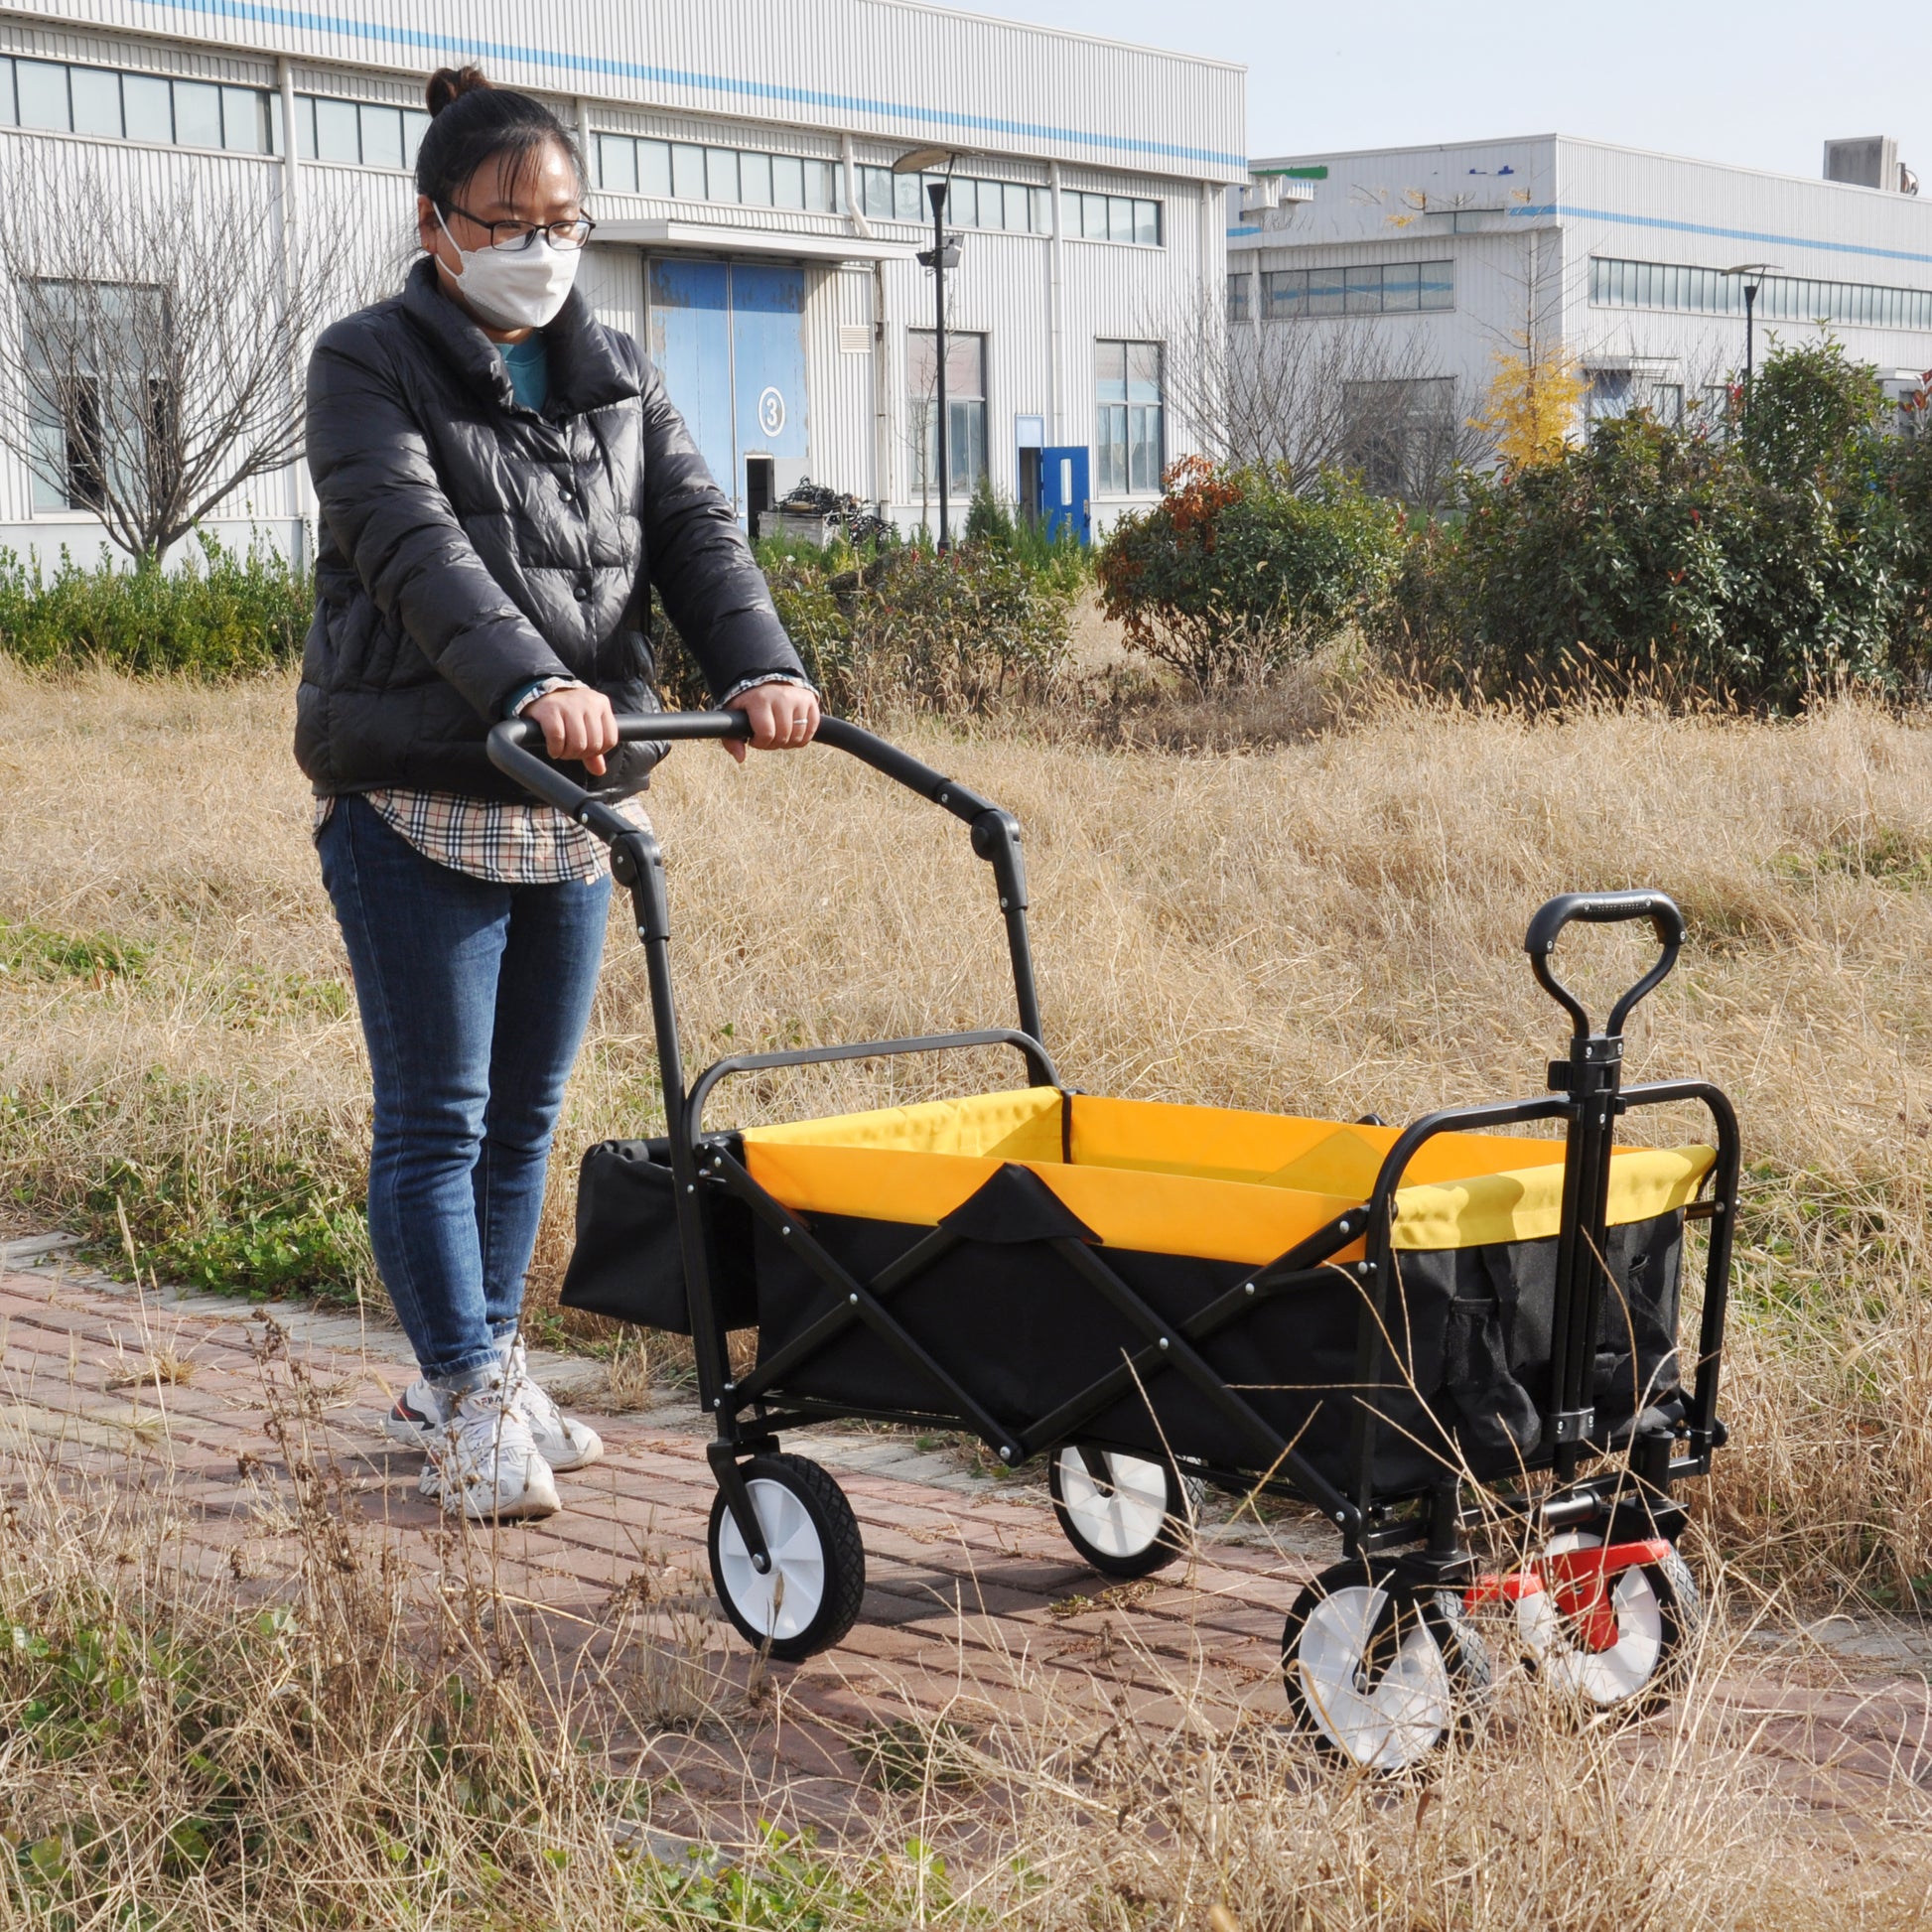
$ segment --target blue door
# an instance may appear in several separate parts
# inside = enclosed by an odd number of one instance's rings
[[[713,477],[728,495],[735,495],[736,452],[733,427],[729,269],[725,263],[654,258],[650,264],[650,352]]]
[[[1049,539],[1057,539],[1063,531],[1071,531],[1084,546],[1090,541],[1089,451],[1081,446],[1047,447],[1040,452],[1039,488],[1039,507]]]
[[[780,476],[801,472],[809,447],[803,329],[804,273],[798,266],[654,258],[650,264],[650,351],[716,482],[744,517],[747,497],[747,456],[776,460]]]
[[[804,335],[804,276],[801,267],[736,263],[731,268],[732,343],[736,397],[737,455],[741,471],[747,453],[802,462],[808,455]],[[742,475],[737,493],[744,495]]]

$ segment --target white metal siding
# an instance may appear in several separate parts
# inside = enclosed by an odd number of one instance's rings
[[[288,54],[306,62],[416,72],[443,60],[481,59],[500,80],[561,93],[758,120],[872,132],[899,142],[945,140],[960,146],[1229,181],[1245,173],[1241,69],[974,15],[879,0],[660,0],[647,7],[581,0],[415,0],[406,15],[340,0],[267,19],[214,0],[18,0],[21,13],[164,39],[190,37],[240,50]]]
[[[1220,185],[1242,173],[1242,74],[1229,67],[885,0],[685,0],[643,8],[411,0],[352,32],[350,0],[330,0],[300,26],[241,16],[216,0],[29,0],[0,25],[0,48],[89,64],[276,86],[275,54],[287,56],[297,92],[415,105],[428,67],[466,55],[482,59],[499,80],[531,85],[574,126],[838,160],[848,133],[856,166],[885,166],[911,141],[959,139],[962,175],[1159,199],[1165,244],[1152,249],[970,228],[949,291],[950,323],[987,336],[988,457],[995,487],[1016,490],[1015,416],[1044,416],[1049,442],[1091,443],[1095,339],[1168,337],[1172,317],[1221,299]],[[909,255],[930,240],[923,225],[883,219],[869,224],[877,241],[904,252],[880,264],[808,261],[804,326],[813,479],[916,518],[906,391],[906,329],[931,327],[932,282]],[[300,160],[293,171],[303,231],[334,234],[364,263],[372,292],[394,291],[415,251],[413,185],[407,173]],[[38,155],[66,155],[138,200],[187,179],[241,173],[278,198],[288,171],[283,162],[0,128],[0,171],[17,181]],[[602,222],[672,218],[717,230],[860,241],[867,225],[853,215],[592,193],[589,211]],[[585,290],[601,320],[646,339],[643,250],[598,243],[583,268]],[[32,519],[25,468],[0,456],[0,542],[31,542],[98,528],[83,518]],[[229,512],[260,517],[281,536],[305,495],[286,478],[258,481]],[[1062,367],[1055,385],[1052,264],[1057,245],[1063,272],[1058,323]],[[1169,414],[1169,456],[1187,446],[1186,426]],[[745,85],[699,85],[691,73],[737,76]],[[676,80],[627,65],[640,51]]]

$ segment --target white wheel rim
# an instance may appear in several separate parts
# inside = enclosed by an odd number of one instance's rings
[[[1664,1607],[1644,1568],[1634,1567],[1618,1574],[1610,1583],[1608,1595],[1617,1626],[1617,1643],[1600,1653],[1584,1647],[1550,1591],[1539,1591],[1517,1600],[1518,1630],[1546,1682],[1556,1691],[1607,1707],[1635,1697],[1654,1676],[1663,1653],[1665,1632]],[[1550,1541],[1546,1557],[1601,1547],[1601,1538],[1586,1532],[1569,1532]]]
[[[735,1519],[726,1508],[719,1527],[719,1579],[732,1606],[748,1625],[766,1638],[783,1641],[801,1635],[813,1621],[825,1597],[826,1554],[817,1528],[799,1496],[783,1482],[760,1477],[747,1483],[754,1509],[771,1557],[771,1569],[762,1575],[755,1568]]]
[[[1149,1549],[1162,1534],[1168,1519],[1168,1479],[1164,1466],[1156,1461],[1092,1448],[1079,1452],[1069,1444],[1057,1451],[1061,1506],[1085,1543],[1102,1555],[1116,1559],[1133,1559]],[[1096,1481],[1085,1457],[1101,1462],[1111,1495]]]
[[[1388,1597],[1380,1587],[1355,1586],[1336,1590],[1315,1605],[1301,1629],[1293,1661],[1306,1706],[1316,1728],[1355,1763],[1377,1770],[1400,1770],[1434,1751],[1451,1725],[1454,1695],[1448,1663],[1430,1627],[1419,1615],[1413,1618],[1399,1649],[1373,1688],[1364,1691],[1359,1674],[1371,1635]]]

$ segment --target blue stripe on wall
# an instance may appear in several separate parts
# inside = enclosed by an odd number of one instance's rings
[[[777,104],[899,118],[937,130],[995,134],[1186,161],[1245,172],[1246,156],[1221,151],[872,98],[499,42],[473,40],[422,30],[397,27],[300,8],[262,4],[260,0],[148,0],[151,4],[194,15],[351,38],[426,53],[521,64],[561,71],[750,97]]]
[[[1514,207],[1507,211],[1514,218],[1557,216],[1576,219],[1593,219],[1621,225],[1696,234],[1759,244],[1932,265],[1932,253],[1848,242],[1813,239],[1669,218],[1551,204]]]

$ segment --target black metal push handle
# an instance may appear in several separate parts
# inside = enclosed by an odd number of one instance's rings
[[[1001,811],[994,803],[873,734],[845,720],[822,715],[814,741],[844,752],[972,825],[983,813]],[[599,802],[555,765],[534,754],[544,743],[540,728],[529,719],[500,722],[489,732],[485,747],[491,762],[537,795],[573,816],[606,839],[630,828],[621,819],[609,831],[580,809]],[[663,743],[752,737],[751,719],[741,710],[621,715],[616,719],[621,744],[647,741]]]
[[[822,715],[813,742],[843,752],[943,809],[970,827],[973,851],[992,868],[1007,928],[1023,1032],[1038,1039],[1040,1021],[1025,915],[1030,903],[1018,820],[1012,813],[861,727],[838,718]],[[634,833],[634,827],[537,753],[544,739],[534,720],[512,718],[491,727],[486,740],[487,757],[496,767],[608,843]],[[647,741],[661,743],[752,737],[751,721],[741,710],[618,715],[616,721],[620,743]]]
[[[1670,896],[1652,889],[1559,896],[1545,902],[1532,917],[1524,943],[1538,982],[1571,1016],[1575,1037],[1586,1037],[1591,1030],[1582,1003],[1556,978],[1549,961],[1562,930],[1571,922],[1609,923],[1648,919],[1662,950],[1659,960],[1614,1004],[1605,1031],[1609,1037],[1620,1037],[1631,1011],[1672,972],[1686,937],[1686,922],[1680,909]]]

